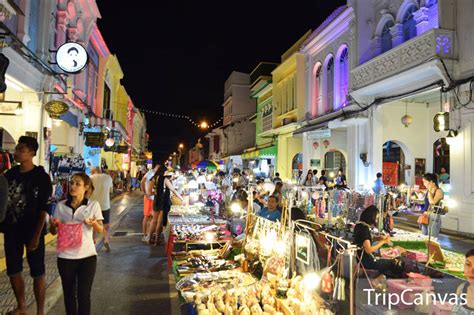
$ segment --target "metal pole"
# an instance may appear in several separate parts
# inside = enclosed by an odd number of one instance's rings
[[[354,315],[354,291],[353,272],[353,251],[351,250],[349,251],[350,265],[350,315]]]

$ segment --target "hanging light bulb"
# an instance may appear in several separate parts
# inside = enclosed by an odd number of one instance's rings
[[[107,147],[112,147],[115,143],[115,142],[114,138],[108,138],[105,143]]]

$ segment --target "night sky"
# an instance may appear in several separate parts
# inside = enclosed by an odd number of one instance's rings
[[[284,6],[274,1],[146,1],[136,6],[124,1],[118,6],[118,1],[97,0],[102,17],[97,22],[111,52],[117,56],[125,74],[122,82],[137,108],[188,115],[197,121],[204,119],[211,123],[222,117],[223,107],[224,82],[233,70],[250,73],[260,61],[280,62],[280,56],[309,29],[313,30],[324,21],[335,8],[345,4],[345,0],[319,1],[292,1]],[[186,121],[146,114],[147,124],[150,135],[150,147],[158,161],[164,160],[182,142],[188,148],[196,143],[197,138],[206,134]]]

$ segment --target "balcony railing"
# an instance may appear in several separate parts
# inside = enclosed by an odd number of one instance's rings
[[[371,84],[422,64],[434,58],[454,59],[453,46],[453,32],[449,30],[439,29],[433,29],[404,43],[380,55],[357,67],[351,71],[352,81],[352,89],[354,90]]]

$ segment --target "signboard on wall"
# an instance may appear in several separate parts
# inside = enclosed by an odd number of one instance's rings
[[[101,132],[85,132],[84,134],[86,139],[85,141],[85,145],[91,147],[103,147],[105,143],[104,140],[104,134]]]
[[[326,138],[330,138],[331,136],[331,129],[323,129],[319,130],[315,130],[310,132],[308,132],[308,136],[307,136],[309,140],[321,139]]]
[[[320,167],[321,165],[321,160],[319,159],[311,159],[310,164],[311,167]]]
[[[383,172],[382,170],[384,184],[388,186],[397,186],[398,184],[398,163],[396,162],[383,162]]]
[[[116,149],[116,152],[119,153],[123,154],[127,154],[129,149],[127,145],[118,145]]]

